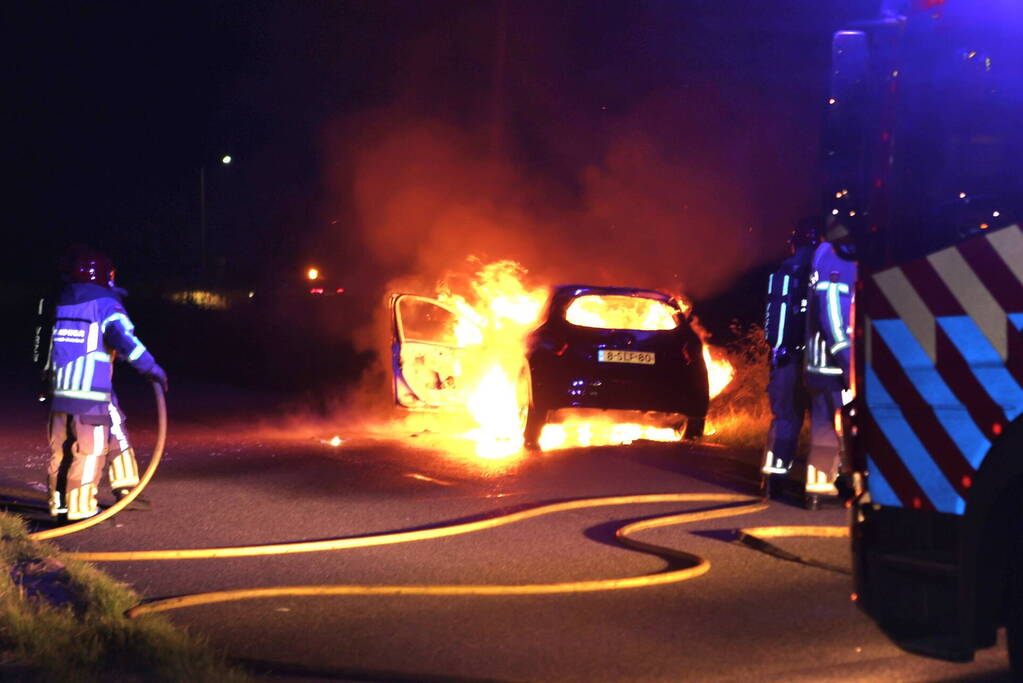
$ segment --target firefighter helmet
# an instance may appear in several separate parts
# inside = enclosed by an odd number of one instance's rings
[[[85,283],[89,282],[111,288],[115,285],[115,269],[113,264],[107,256],[93,248],[81,245],[77,245],[70,248],[66,254],[63,266],[63,270],[68,281],[76,283]]]
[[[814,246],[818,244],[820,240],[820,220],[816,217],[805,217],[800,220],[792,231],[788,241],[791,248],[794,249],[805,246]]]

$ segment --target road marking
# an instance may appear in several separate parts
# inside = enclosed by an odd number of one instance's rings
[[[443,486],[454,486],[454,483],[432,477],[416,472],[409,472],[404,474],[404,476],[410,478]]]

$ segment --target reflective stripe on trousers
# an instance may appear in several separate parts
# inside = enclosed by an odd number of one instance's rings
[[[124,417],[117,406],[111,403],[108,408],[111,419],[110,442],[110,449],[119,454],[112,458],[108,470],[111,487],[115,489],[133,487],[139,483],[138,467],[133,450],[130,445],[124,422]]]
[[[99,475],[102,471],[109,440],[109,428],[104,425],[93,425],[82,422],[81,416],[55,412],[50,415],[50,443],[51,455],[48,472],[48,483],[51,516],[67,512],[68,519],[83,519],[98,513],[96,497]]]

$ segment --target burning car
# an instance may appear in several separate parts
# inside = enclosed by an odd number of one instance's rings
[[[578,285],[555,286],[545,300],[524,304],[530,315],[500,319],[480,314],[462,301],[443,301],[410,294],[398,294],[391,297],[393,390],[397,405],[419,410],[467,409],[481,426],[507,440],[513,436],[530,447],[538,446],[544,426],[555,412],[565,409],[628,411],[662,415],[689,438],[701,437],[709,400],[707,368],[704,345],[689,323],[683,304],[668,294],[656,290]]]
[[[708,377],[701,340],[690,326],[682,307],[676,299],[659,291],[642,289],[563,285],[554,289],[541,325],[529,336],[527,357],[530,376],[530,400],[524,435],[527,444],[536,444],[550,411],[565,408],[588,408],[656,412],[685,417],[685,438],[701,437],[709,401]]]

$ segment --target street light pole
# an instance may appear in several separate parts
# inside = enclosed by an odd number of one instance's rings
[[[200,261],[200,278],[204,283],[206,272],[206,236],[205,181],[205,166],[200,166]]]
[[[200,214],[200,277],[204,282],[206,278],[207,266],[207,243],[206,216],[206,198],[205,163],[200,168],[199,174]],[[229,165],[233,159],[231,155],[224,155],[221,159],[222,165]]]

